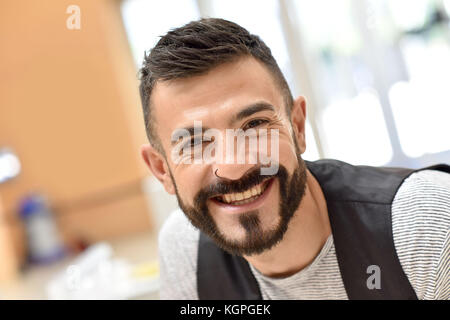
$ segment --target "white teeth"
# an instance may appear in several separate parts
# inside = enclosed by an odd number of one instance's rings
[[[256,199],[252,199],[257,197],[265,190],[265,186],[263,189],[262,185],[266,186],[268,184],[264,183],[256,186],[250,189],[240,193],[226,194],[221,197],[222,201],[228,203],[240,202],[236,204],[241,205],[255,200]]]

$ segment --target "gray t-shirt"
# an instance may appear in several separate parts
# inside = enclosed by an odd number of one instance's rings
[[[413,174],[405,180],[397,192],[392,205],[392,222],[394,243],[402,267],[419,299],[450,299],[450,174],[431,170],[425,170]],[[196,271],[199,231],[191,225],[181,210],[177,210],[168,218],[159,234],[159,249],[161,282],[160,299],[198,299]],[[348,299],[338,265],[333,239],[330,235],[320,252],[311,264],[295,274],[284,278],[271,278],[263,275],[250,264],[251,269],[260,287],[263,299]]]

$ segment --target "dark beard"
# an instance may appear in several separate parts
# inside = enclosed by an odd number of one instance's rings
[[[298,164],[290,178],[285,167],[280,164],[278,171],[275,175],[269,176],[261,176],[259,167],[254,168],[238,180],[225,180],[221,179],[216,183],[208,186],[199,191],[194,198],[194,207],[184,204],[178,192],[174,179],[172,178],[174,184],[179,206],[194,226],[203,232],[208,236],[221,248],[231,254],[240,255],[250,255],[259,254],[271,248],[282,240],[288,228],[289,223],[298,208],[305,193],[306,185],[306,166],[300,155],[298,155]],[[280,220],[277,226],[268,230],[263,230],[260,222],[258,209],[256,210],[244,213],[239,216],[239,222],[246,232],[245,240],[229,240],[220,232],[209,211],[207,203],[208,199],[219,194],[236,193],[246,190],[270,178],[276,178],[279,182],[279,187],[280,201],[279,212]]]

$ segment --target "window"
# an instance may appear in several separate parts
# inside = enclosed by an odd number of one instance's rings
[[[447,123],[450,118],[450,94],[447,87],[450,82],[450,30],[449,25],[450,0],[419,0],[415,1],[399,0],[340,0],[269,0],[265,1],[249,0],[218,0],[164,1],[125,0],[122,7],[123,15],[130,42],[137,65],[141,63],[144,50],[152,48],[160,35],[165,34],[168,30],[203,16],[219,17],[236,22],[262,38],[271,49],[290,86],[294,96],[305,95],[309,103],[306,128],[307,150],[303,158],[314,161],[320,157],[335,158],[355,164],[419,167],[440,162],[450,162],[450,127]]]

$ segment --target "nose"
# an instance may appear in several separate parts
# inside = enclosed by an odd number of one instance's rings
[[[228,180],[238,180],[255,166],[254,164],[215,164],[211,166],[212,172],[212,174],[220,178]]]
[[[217,147],[220,150],[218,154],[214,153],[214,156],[218,156],[211,163],[212,175],[223,179],[232,180],[238,180],[250,170],[257,166],[258,152],[258,140],[254,143],[250,143],[250,138],[238,136],[228,136],[227,133],[219,135]]]

